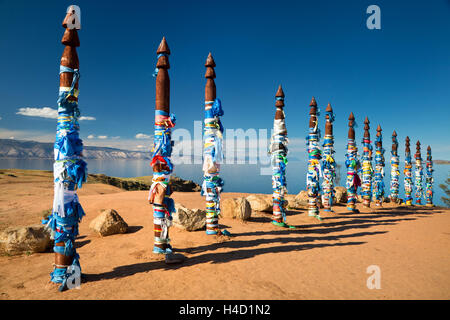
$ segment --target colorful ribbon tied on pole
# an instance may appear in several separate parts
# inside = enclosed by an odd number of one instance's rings
[[[429,206],[433,206],[433,184],[434,180],[433,177],[433,173],[434,169],[433,168],[433,164],[431,150],[430,146],[428,146],[427,151],[426,173],[426,205]]]
[[[384,155],[385,151],[382,145],[382,138],[381,127],[378,125],[376,138],[375,143],[376,148],[375,155],[375,170],[373,190],[373,198],[375,201],[376,206],[381,206],[384,199],[384,170],[385,162]]]
[[[423,191],[423,171],[422,160],[420,150],[420,143],[421,142],[417,141],[417,150],[415,156],[415,184],[416,190],[415,192],[416,204],[421,204],[421,200],[424,196]]]
[[[285,195],[287,191],[286,171],[288,147],[288,141],[283,108],[284,95],[281,90],[282,96],[276,96],[277,104],[277,109],[274,121],[273,134],[270,141],[269,154],[271,156],[272,174],[272,187],[273,191],[272,195],[273,203],[273,207],[272,224],[279,226],[286,227]]]
[[[399,158],[397,149],[398,147],[397,133],[394,131],[392,136],[392,140],[391,159],[391,172],[390,193],[390,197],[391,201],[396,202],[398,198],[399,192],[399,178],[400,174],[399,167]]]
[[[373,175],[372,158],[372,152],[373,148],[370,140],[369,123],[367,116],[365,120],[364,135],[362,141],[363,146],[362,165],[362,173],[361,194],[363,201],[363,207],[370,207],[370,204],[372,196],[372,179]]]
[[[345,163],[347,170],[347,178],[346,182],[347,194],[347,209],[354,212],[359,212],[356,208],[357,192],[357,188],[361,185],[361,181],[359,177],[357,172],[360,166],[357,153],[357,149],[355,141],[355,133],[354,129],[355,125],[353,112],[350,114],[349,121],[349,127],[347,148],[346,159]]]
[[[205,101],[204,139],[203,164],[204,180],[202,186],[201,195],[206,197],[206,234],[211,235],[223,234],[230,235],[226,230],[220,232],[218,223],[220,212],[220,194],[223,189],[224,183],[223,179],[219,176],[220,172],[220,164],[223,159],[222,142],[224,129],[221,122],[220,117],[224,115],[220,99],[216,99],[213,101]]]
[[[403,173],[404,171],[404,185],[405,197],[404,201],[406,205],[411,206],[413,201],[412,194],[413,183],[412,176],[412,165],[410,147],[410,142],[409,137],[406,137],[405,150],[405,167]]]
[[[320,161],[322,157],[321,151],[319,146],[320,134],[320,130],[318,127],[318,117],[320,113],[317,109],[317,105],[315,99],[313,98],[310,104],[311,108],[310,113],[309,130],[309,134],[306,138],[307,151],[308,155],[308,167],[306,180],[308,199],[308,216],[314,217],[320,220],[318,199],[320,190],[320,184],[319,180],[321,175],[321,165]]]
[[[170,177],[173,170],[173,165],[170,158],[172,151],[171,129],[175,126],[176,119],[174,114],[161,110],[155,110],[154,140],[152,150],[152,160],[150,164],[154,169],[153,171],[152,184],[150,188],[148,200],[153,205],[153,215],[155,231],[154,248],[154,253],[170,254],[172,252],[168,235],[169,228],[172,224],[172,215],[175,211],[174,202],[170,197],[171,193],[170,182]],[[158,195],[159,190],[164,190],[165,190],[163,203],[156,203],[155,199]],[[155,165],[159,169],[155,171]],[[161,186],[158,191],[157,186]]]
[[[322,169],[323,179],[322,186],[323,192],[322,199],[322,203],[324,207],[324,211],[333,212],[332,207],[334,195],[334,183],[336,176],[336,163],[334,157],[335,150],[334,149],[334,138],[332,128],[335,117],[332,109],[330,104],[328,104],[325,114],[326,123],[325,128],[325,133],[323,145],[323,150]]]
[[[60,292],[66,288],[68,278],[73,275],[81,276],[81,267],[79,261],[79,256],[74,246],[75,237],[79,234],[78,224],[85,214],[77,196],[77,189],[81,188],[87,177],[87,164],[82,159],[83,144],[79,136],[79,125],[78,120],[80,113],[77,100],[79,92],[75,87],[79,77],[79,71],[61,65],[59,73],[73,73],[72,87],[60,87],[58,102],[58,113],[56,139],[54,145],[54,198],[52,214],[41,222],[52,230],[52,237],[55,241],[54,252],[65,256],[65,261],[72,259],[72,263],[68,265],[54,265],[54,269],[51,275],[51,281],[55,283],[61,283]]]

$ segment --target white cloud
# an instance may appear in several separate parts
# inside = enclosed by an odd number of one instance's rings
[[[105,135],[101,135],[97,137],[99,138],[97,139],[106,139],[109,137]]]
[[[88,139],[94,139],[95,137],[95,136],[91,134],[92,135],[88,135],[87,138]]]
[[[35,108],[30,107],[26,107],[24,108],[19,108],[18,112],[16,112],[16,114],[33,117],[39,117],[53,119],[57,119],[58,115],[58,111],[49,107]],[[81,120],[96,120],[96,118],[91,116],[82,116],[78,119]]]
[[[2,120],[2,117],[0,115],[0,120]]]
[[[147,147],[142,145],[141,145],[137,145],[136,148],[141,149],[143,149]]]
[[[40,117],[54,119],[56,119],[58,115],[58,111],[49,107],[38,108],[27,107],[23,108],[19,108],[19,111],[15,114],[25,115],[23,116]]]
[[[135,135],[136,139],[150,139],[151,137],[151,136],[141,133],[139,133]]]
[[[121,138],[119,137],[121,136],[114,136],[110,138],[116,140]]]
[[[96,120],[96,118],[91,116],[83,116],[79,117],[80,122],[81,121],[86,120]]]

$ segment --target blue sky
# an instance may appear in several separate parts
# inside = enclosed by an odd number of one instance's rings
[[[304,138],[307,134],[309,103],[313,95],[323,111],[330,101],[336,114],[335,133],[338,156],[343,157],[347,134],[347,119],[350,112],[354,112],[358,125],[356,137],[359,146],[363,131],[362,121],[366,115],[370,118],[373,138],[378,124],[383,127],[385,149],[390,150],[390,137],[393,130],[397,131],[400,142],[400,154],[404,152],[404,139],[408,134],[414,144],[418,138],[424,147],[431,144],[435,159],[450,159],[449,129],[450,109],[450,2],[446,0],[420,1],[233,1],[53,1],[0,1],[0,138],[30,139],[51,142],[54,138],[56,120],[18,114],[20,108],[56,108],[59,62],[64,46],[60,43],[64,30],[61,25],[67,6],[73,4],[80,5],[82,28],[79,33],[81,46],[78,50],[81,74],[79,104],[82,114],[96,119],[81,121],[81,136],[86,144],[135,149],[139,146],[149,147],[152,140],[135,138],[139,134],[152,135],[155,91],[155,81],[152,75],[156,61],[156,48],[164,35],[170,47],[171,109],[177,116],[177,127],[192,130],[194,121],[203,119],[204,79],[204,63],[210,50],[216,62],[217,90],[225,111],[223,122],[226,128],[271,128],[273,123],[274,97],[279,83],[284,88],[288,132],[294,153],[305,148]],[[381,8],[381,30],[370,30],[366,28],[367,8],[372,3]]]

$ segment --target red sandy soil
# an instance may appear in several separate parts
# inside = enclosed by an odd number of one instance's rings
[[[151,252],[153,246],[151,206],[147,202],[147,191],[127,191],[101,184],[86,184],[79,192],[80,200],[87,214],[80,226],[80,235],[76,241],[84,278],[80,288],[57,293],[57,286],[48,282],[54,258],[52,252],[18,256],[0,256],[0,299],[450,299],[450,209],[419,206],[410,208],[386,204],[380,209],[364,209],[358,204],[361,214],[349,214],[344,206],[335,207],[336,213],[321,213],[324,218],[321,222],[307,216],[305,210],[289,210],[287,218],[289,224],[297,226],[295,230],[279,228],[270,224],[270,214],[253,212],[251,220],[244,222],[224,218],[219,221],[234,235],[227,241],[220,241],[214,236],[207,236],[204,231],[188,232],[172,227],[170,233],[173,247],[187,258],[181,265],[167,265]],[[52,182],[47,179],[26,179],[2,176],[0,180],[0,230],[7,227],[37,223],[42,217],[42,211],[51,207],[53,194]],[[130,227],[129,233],[100,238],[88,228],[90,221],[104,209],[116,209]],[[204,200],[199,193],[177,193],[172,194],[175,201],[191,208],[204,208]],[[378,265],[381,271],[381,289],[368,289],[366,283],[370,275],[366,271],[369,265]],[[224,193],[221,198],[246,196],[246,194]]]

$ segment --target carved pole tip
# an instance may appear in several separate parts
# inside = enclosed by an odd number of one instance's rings
[[[166,40],[165,37],[163,37],[157,50],[157,54],[165,53],[166,54],[170,55],[170,50]]]
[[[317,107],[317,104],[315,99],[314,96],[313,96],[309,106],[313,107]]]
[[[216,67],[216,65],[212,55],[211,52],[210,52],[205,63],[205,67],[212,67],[212,68]]]
[[[284,107],[284,99],[285,95],[282,88],[281,84],[280,84],[276,93],[276,98],[281,98],[276,100],[275,106],[278,108],[279,107]],[[284,118],[284,114],[281,118],[281,112],[280,115],[276,116],[278,117],[278,119]],[[277,115],[278,113],[280,111],[277,111]]]
[[[282,85],[280,84],[276,93],[276,97],[283,97],[284,99],[285,95],[284,92],[282,88]]]
[[[356,120],[355,119],[353,112],[351,112],[349,116],[348,120],[352,121]]]

